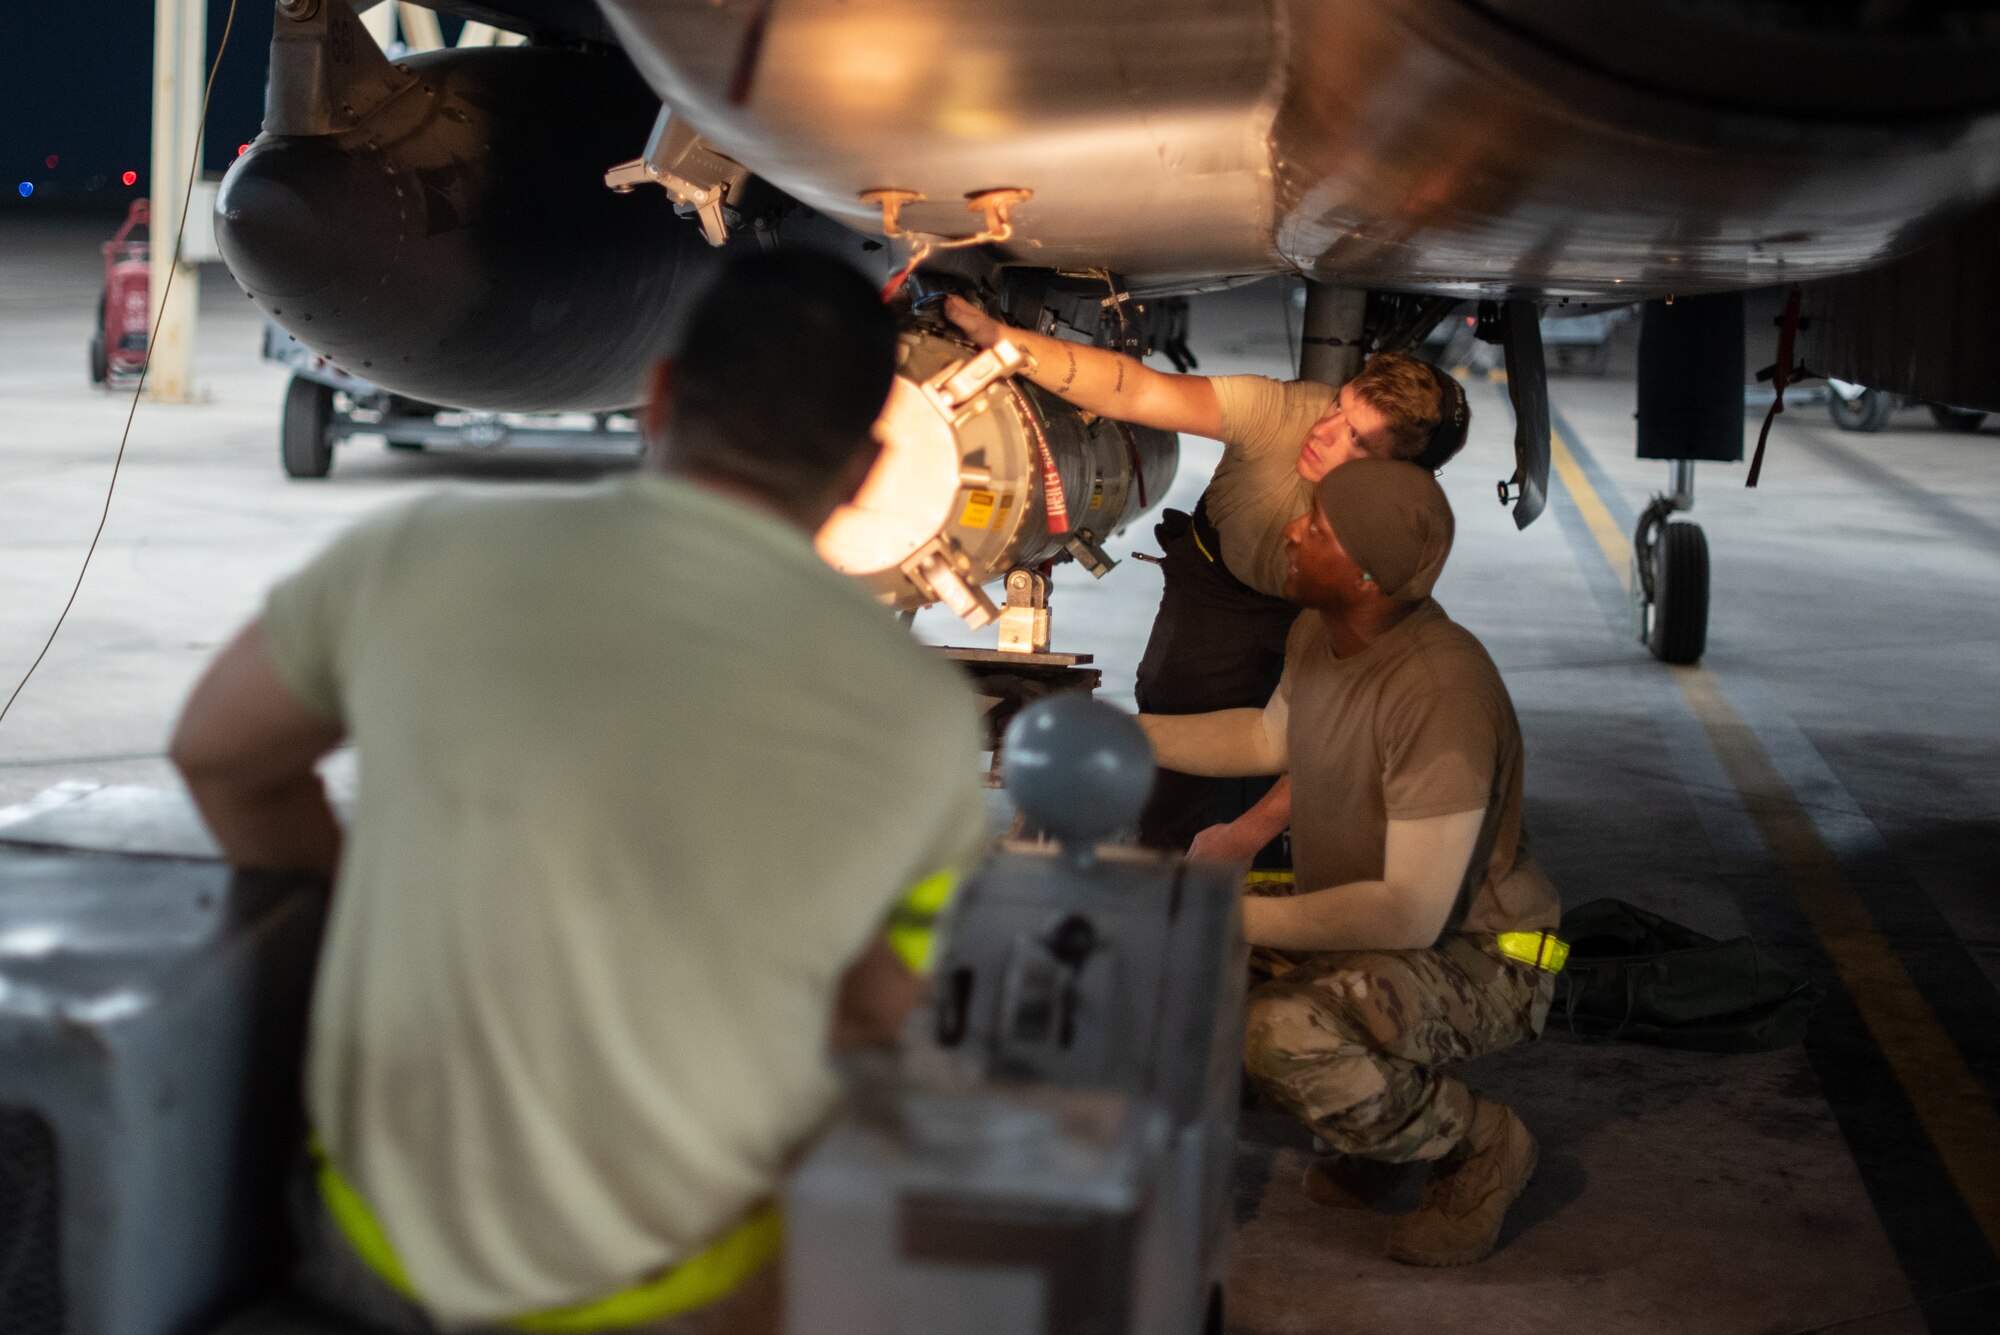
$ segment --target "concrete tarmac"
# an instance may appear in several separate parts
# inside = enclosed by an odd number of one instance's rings
[[[1668,669],[1650,659],[1628,630],[1621,540],[1666,470],[1633,457],[1629,355],[1605,378],[1557,378],[1559,468],[1546,517],[1518,533],[1492,489],[1513,467],[1505,389],[1472,376],[1473,441],[1443,478],[1459,515],[1459,543],[1438,598],[1488,645],[1506,678],[1528,737],[1528,830],[1567,904],[1617,895],[1723,937],[1747,931],[1828,990],[1802,1048],[1728,1057],[1575,1039],[1555,1020],[1542,1043],[1477,1063],[1468,1078],[1514,1103],[1542,1143],[1542,1165],[1493,1259],[1459,1271],[1411,1271],[1382,1258],[1383,1216],[1322,1210],[1297,1189],[1310,1147],[1283,1116],[1254,1113],[1245,1124],[1230,1328],[1246,1335],[1304,1332],[1697,1332],[1733,1335],[2000,1331],[2000,1116],[2000,708],[2000,433],[1944,434],[1913,410],[1873,437],[1839,433],[1817,406],[1796,407],[1778,420],[1761,488],[1744,491],[1742,465],[1701,465],[1696,490],[1715,570],[1709,653],[1698,669]],[[393,453],[366,437],[344,444],[325,482],[288,482],[277,465],[277,414],[286,376],[257,361],[258,319],[219,268],[204,271],[198,406],[140,403],[103,539],[62,634],[0,728],[0,805],[64,780],[170,785],[162,743],[179,702],[207,656],[254,610],[261,590],[356,517],[439,485],[492,491],[571,484],[605,469],[568,460]],[[15,687],[62,609],[100,514],[131,395],[92,389],[83,370],[105,224],[9,224],[0,237],[0,700]],[[1065,567],[1054,591],[1056,648],[1095,653],[1110,697],[1125,703],[1159,590],[1156,569],[1128,559],[1101,582]],[[1281,284],[1204,299],[1194,322],[1204,372],[1288,373],[1298,319]],[[1170,504],[1190,508],[1217,450],[1190,439]],[[934,610],[917,627],[934,642],[987,643]],[[1153,549],[1149,521],[1112,544],[1113,555]]]

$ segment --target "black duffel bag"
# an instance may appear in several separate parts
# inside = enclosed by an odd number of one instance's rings
[[[1565,912],[1559,932],[1570,945],[1570,955],[1559,979],[1554,1010],[1578,1036],[1654,1043],[1671,1047],[1719,1052],[1767,1051],[1800,1042],[1821,989],[1785,970],[1747,936],[1721,941],[1620,900],[1605,897]]]

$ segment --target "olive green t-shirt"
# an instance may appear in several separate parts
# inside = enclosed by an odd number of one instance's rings
[[[1288,641],[1283,690],[1288,710],[1287,748],[1293,785],[1292,837],[1297,888],[1302,892],[1382,878],[1388,821],[1430,818],[1484,808],[1487,815],[1448,930],[1474,934],[1553,929],[1561,916],[1557,892],[1526,850],[1522,832],[1523,744],[1512,702],[1497,669],[1475,636],[1450,620],[1436,600],[1426,599],[1411,616],[1349,658],[1335,656],[1319,614],[1301,614]]]
[[[557,495],[431,498],[369,519],[271,592],[261,625],[278,676],[310,708],[345,725],[357,748],[359,787],[316,984],[306,1075],[310,1117],[332,1160],[370,1205],[429,1313],[445,1324],[483,1323],[607,1296],[706,1245],[778,1185],[782,1167],[837,1097],[826,1041],[838,979],[912,883],[973,856],[984,834],[976,713],[970,689],[854,583],[821,563],[804,534],[762,511],[683,482],[647,474]]]
[[[1222,542],[1224,564],[1242,583],[1270,596],[1282,596],[1286,563],[1284,529],[1311,506],[1312,486],[1297,473],[1297,461],[1307,433],[1338,394],[1337,388],[1313,381],[1282,381],[1255,375],[1213,377],[1225,449],[1206,490],[1207,514]]]

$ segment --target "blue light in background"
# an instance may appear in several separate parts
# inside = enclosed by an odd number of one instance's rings
[[[18,185],[18,192],[22,198],[28,198],[33,194],[35,188],[32,182],[24,181]]]

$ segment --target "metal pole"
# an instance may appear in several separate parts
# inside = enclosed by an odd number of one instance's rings
[[[380,3],[360,13],[362,22],[378,45],[386,51],[397,38],[397,5],[389,3]]]
[[[1308,281],[1299,372],[1299,378],[1339,386],[1355,375],[1362,363],[1366,292],[1360,289],[1342,288]]]
[[[1675,459],[1669,461],[1669,490],[1674,502],[1674,509],[1685,511],[1693,508],[1694,492],[1695,461],[1690,459]]]
[[[190,173],[197,152],[206,49],[206,0],[156,0],[152,111],[150,262],[150,310],[157,330],[151,346],[146,389],[153,400],[177,403],[195,402],[194,353],[199,292],[199,269],[184,257],[169,288],[168,278]]]
[[[444,46],[441,29],[435,10],[402,0],[396,8],[407,52],[414,53],[440,49]]]

